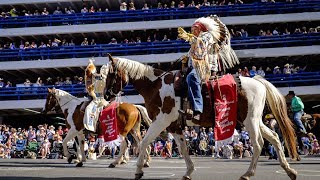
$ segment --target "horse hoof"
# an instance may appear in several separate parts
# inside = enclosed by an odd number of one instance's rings
[[[148,165],[150,164],[146,162],[144,165],[145,168],[151,167]]]
[[[122,161],[120,164],[123,165],[128,163],[126,161]]]
[[[249,180],[249,177],[247,176],[242,176],[238,179],[241,180]]]
[[[70,165],[72,161],[72,157],[69,157],[67,160],[67,161]]]
[[[144,173],[143,172],[141,173],[135,174],[135,180],[139,180],[143,177]]]
[[[297,172],[295,170],[291,170],[293,171],[288,172],[288,176],[289,176],[291,180],[296,180],[297,178]]]
[[[191,177],[189,176],[184,176],[183,175],[182,180],[191,180]]]
[[[82,167],[83,166],[83,162],[79,162],[81,163],[77,163],[76,166],[77,167]]]
[[[297,161],[301,161],[301,158],[299,154],[296,159]]]
[[[110,168],[115,168],[115,165],[113,164],[111,164],[107,167]]]

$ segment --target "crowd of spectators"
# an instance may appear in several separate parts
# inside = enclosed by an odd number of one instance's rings
[[[241,76],[252,77],[256,75],[259,75],[263,77],[273,75],[282,75],[280,74],[288,75],[301,73],[305,71],[307,67],[307,66],[302,67],[287,63],[281,69],[279,66],[275,66],[273,69],[269,67],[269,66],[264,69],[263,68],[261,65],[257,71],[257,66],[252,66],[250,71],[248,68],[248,67],[239,68],[237,72],[236,73],[237,76]]]
[[[57,146],[61,148],[62,141],[69,129],[58,126],[57,130],[54,126],[45,124],[39,125],[35,129],[32,125],[28,129],[19,127],[18,128],[2,124],[4,125],[0,125],[0,158],[4,158],[19,157],[16,152],[21,150],[21,143],[26,157],[29,157],[29,152],[28,152],[30,144],[36,144],[35,156],[30,156],[32,158],[63,158],[62,150],[58,156],[50,156],[50,153],[56,153]],[[189,154],[199,156],[208,156],[218,158],[229,158],[227,159],[249,157],[253,155],[253,149],[248,131],[243,127],[235,131],[232,141],[220,143],[215,142],[214,129],[211,127],[207,129],[203,127],[188,127],[186,126],[183,132],[186,141]],[[167,158],[176,157],[181,157],[178,147],[171,133],[164,132],[151,143],[151,155]],[[85,149],[86,153],[90,158],[89,154],[95,153],[98,158],[103,155],[109,155],[109,158],[114,158],[119,150],[119,147],[109,147],[104,143],[98,139],[102,137],[90,134],[86,134]],[[320,154],[320,149],[317,137],[309,131],[306,136],[300,137],[302,142],[302,147],[298,147],[300,154]],[[263,119],[263,123],[278,134],[282,142],[283,140],[279,127],[273,115],[268,113]],[[262,155],[269,156],[269,159],[276,159],[278,158],[274,147],[266,139],[263,148]],[[129,147],[128,153],[133,157],[138,157],[138,148],[131,135],[128,136],[129,143],[128,147]],[[146,133],[147,129],[142,127],[141,132],[143,138]],[[73,148],[74,139],[67,144],[72,144]]]
[[[200,8],[203,6],[216,6],[227,5],[242,4],[245,2],[249,3],[255,1],[229,0],[218,0],[214,1],[208,0],[192,1],[186,0],[184,1],[174,0],[170,2],[165,0],[159,0],[158,3],[152,2],[154,3],[145,3],[140,6],[140,3],[137,7],[134,2],[131,0],[127,2],[125,1],[121,2],[118,9],[111,9],[111,7],[96,7],[87,3],[84,3],[82,8],[79,11],[72,8],[71,6],[67,7],[56,7],[56,9],[51,12],[48,11],[47,8],[39,9],[35,9],[32,11],[24,9],[19,9],[15,7],[11,9],[6,11],[1,11],[0,18],[14,17],[21,16],[41,16],[39,15],[45,16],[50,14],[57,15],[65,14],[84,13],[91,13],[108,12],[110,8],[110,10],[128,11],[141,10],[158,9],[181,8],[186,8],[191,7]],[[273,0],[271,1],[267,0],[263,0],[260,2],[274,2]]]
[[[109,39],[102,39],[98,42],[93,38],[89,39],[86,37],[81,41],[74,42],[74,39],[67,38],[61,39],[57,38],[49,39],[46,41],[42,41],[38,42],[34,41],[27,41],[23,42],[21,39],[19,47],[16,42],[8,42],[2,45],[0,43],[0,50],[5,49],[13,49],[11,50],[17,49],[24,50],[22,49],[45,48],[50,48],[81,45],[79,46],[97,45],[98,43],[103,44],[114,44],[112,45],[119,44],[138,44],[142,42],[158,42],[163,41],[179,40],[175,31],[154,32],[150,31],[150,32],[145,33],[145,35],[142,34],[134,36],[132,35],[124,36],[121,40],[117,40],[116,37],[112,37]],[[316,33],[320,32],[320,26],[316,27],[310,27],[307,31],[307,29],[304,25],[302,28],[298,27],[288,30],[288,28],[284,28],[280,30],[280,28],[276,27],[272,30],[267,29],[266,31],[262,29],[258,32],[249,32],[243,28],[238,29],[235,27],[230,28],[230,33],[233,38],[245,38],[253,36],[274,36],[295,34],[299,34]]]
[[[29,80],[30,79],[25,79],[25,81],[23,82],[15,82],[11,83],[10,81],[7,81],[7,83],[5,83],[3,78],[0,78],[0,88],[9,88],[13,86],[14,85],[20,84],[20,88],[22,84],[25,87],[32,87],[51,86],[63,86],[74,85],[79,84],[77,85],[82,85],[84,84],[84,80],[83,77],[75,76],[73,78],[66,76],[68,77],[57,77],[53,78],[49,77],[44,80],[40,77],[37,78],[34,82],[34,83]]]

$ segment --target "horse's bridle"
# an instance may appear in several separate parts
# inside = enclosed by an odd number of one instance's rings
[[[68,101],[62,105],[60,105],[58,99],[56,97],[56,93],[54,92],[53,94],[52,92],[53,96],[54,100],[55,98],[56,105],[50,110],[51,112],[54,108],[55,109],[56,113],[58,108],[62,109],[62,107],[66,105],[74,99],[72,98]],[[49,103],[50,105],[50,100]]]
[[[113,75],[114,76],[111,81],[110,85],[110,89],[106,91],[106,95],[107,97],[110,96],[117,96],[121,94],[122,94],[122,90],[123,86],[122,83],[122,79],[120,80],[121,82],[121,90],[117,93],[115,93],[113,89],[117,82],[117,74],[118,70],[116,65],[114,69],[113,68],[113,66],[111,66],[113,70],[111,73],[110,72],[109,70],[108,76],[111,75]],[[107,86],[106,88],[108,88]]]

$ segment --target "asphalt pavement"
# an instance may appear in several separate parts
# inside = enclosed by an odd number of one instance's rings
[[[125,165],[120,165],[115,168],[107,168],[112,161],[111,159],[102,158],[97,160],[88,160],[83,167],[75,167],[75,164],[69,164],[63,159],[56,160],[48,159],[0,159],[0,180],[37,180],[41,179],[70,180],[109,180],[113,179],[117,180],[130,179],[134,179],[136,159],[130,159],[129,163]],[[209,157],[192,157],[196,170],[192,174],[192,180],[236,180],[245,172],[249,166],[251,158],[229,160],[225,159],[216,159]],[[143,179],[163,179],[167,180],[180,179],[185,174],[186,167],[183,159],[173,158],[169,159],[159,158],[153,158],[149,168],[144,169],[144,175]],[[281,168],[278,161],[274,160],[269,160],[265,157],[260,157],[256,173],[251,179],[258,180],[288,180],[289,178]],[[299,172],[298,179],[309,180],[320,180],[320,157],[303,157],[301,162],[290,161],[291,166]]]

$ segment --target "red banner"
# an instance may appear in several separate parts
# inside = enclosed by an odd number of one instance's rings
[[[113,102],[103,110],[102,109],[101,115],[99,119],[101,128],[101,131],[103,135],[105,143],[106,142],[112,141],[116,139],[117,139],[119,132],[118,134],[117,123],[117,119],[116,108],[118,107],[118,103],[114,101],[115,102]]]
[[[215,109],[215,129],[214,127],[215,140],[218,141],[224,140],[231,137],[233,135],[236,124],[237,116],[237,89],[236,84],[232,75],[228,74],[222,77],[218,80],[212,81],[212,86],[214,90],[214,97],[215,103],[214,101]]]

